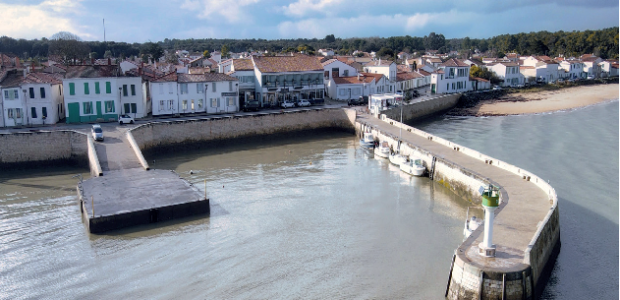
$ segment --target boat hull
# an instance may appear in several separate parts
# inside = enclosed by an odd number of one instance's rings
[[[393,164],[399,166],[402,164],[406,163],[406,158],[402,156],[399,154],[390,154],[389,157],[389,162]]]
[[[401,171],[402,171],[410,175],[417,176],[423,176],[426,170],[426,168],[422,166],[412,165],[405,164],[401,164],[400,167]]]

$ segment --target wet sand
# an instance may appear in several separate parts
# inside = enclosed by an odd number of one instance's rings
[[[525,93],[515,93],[506,95],[497,99],[482,101],[474,107],[465,109],[466,115],[477,116],[494,116],[511,115],[532,114],[566,110],[587,106],[619,98],[619,84],[599,84],[601,85],[578,86],[552,91]]]

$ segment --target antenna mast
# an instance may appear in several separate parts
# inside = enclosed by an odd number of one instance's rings
[[[105,19],[103,19],[103,23],[104,37],[104,44],[106,41],[105,26]]]

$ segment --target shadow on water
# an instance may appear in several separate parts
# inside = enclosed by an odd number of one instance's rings
[[[561,249],[553,270],[545,289],[541,295],[541,299],[611,299],[617,296],[619,288],[619,276],[617,268],[619,264],[618,248],[619,240],[619,228],[617,224],[602,217],[593,212],[560,197],[559,201],[561,245]],[[573,220],[580,220],[578,223]]]
[[[84,180],[90,178],[89,169],[75,166],[56,166],[52,167],[48,166],[46,167],[25,169],[6,171],[0,172],[0,185],[7,185],[31,188],[51,190],[73,191],[73,188],[66,188],[53,185],[33,184],[33,178],[65,176],[81,174]],[[78,180],[76,177],[75,182],[77,187]]]

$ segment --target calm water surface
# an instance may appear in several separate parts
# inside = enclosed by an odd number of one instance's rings
[[[29,175],[3,172],[0,184],[0,298],[150,298],[160,299],[185,298],[289,299],[296,298],[386,298],[439,299],[443,296],[453,251],[462,238],[462,228],[468,203],[426,178],[407,177],[385,160],[376,159],[358,147],[357,139],[350,134],[335,133],[260,144],[249,144],[157,157],[151,167],[174,170],[201,188],[205,179],[212,208],[211,216],[157,227],[145,227],[98,236],[88,234],[81,222],[72,175],[80,170]]]
[[[213,299],[372,298],[442,299],[453,251],[459,243],[468,203],[425,178],[407,177],[383,160],[375,159],[358,147],[356,137],[336,133],[260,144],[249,144],[157,157],[153,168],[172,169],[200,187],[206,179],[212,210],[210,217],[116,232],[106,235],[89,235],[81,222],[75,191],[75,173],[88,173],[82,169],[56,169],[52,172],[0,172],[0,299],[93,299],[146,298],[150,299],[205,298]],[[524,168],[550,181],[559,194],[562,249],[544,296],[549,299],[610,299],[618,296],[618,101],[568,112],[514,117],[438,119],[419,125],[423,129]]]

